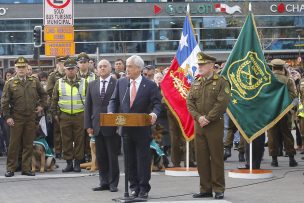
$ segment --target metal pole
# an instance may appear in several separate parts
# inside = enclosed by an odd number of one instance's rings
[[[186,171],[189,171],[189,141],[186,141]]]
[[[40,47],[37,47],[38,51],[38,56],[37,60],[38,66],[38,70],[41,71],[40,62]]]
[[[252,142],[250,142],[250,164],[249,162],[250,166],[250,173],[252,173]]]

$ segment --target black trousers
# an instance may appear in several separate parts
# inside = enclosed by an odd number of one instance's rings
[[[96,146],[96,157],[99,168],[100,187],[101,186],[106,185],[112,187],[117,187],[118,185],[120,175],[117,150],[118,144],[116,136],[116,133],[111,136],[103,136],[103,135],[100,130],[100,132],[98,136],[96,136],[95,144]]]
[[[260,169],[261,160],[262,160],[264,152],[265,138],[265,133],[264,133],[261,135],[252,142],[252,168],[255,169]],[[246,150],[245,152],[247,164],[249,165],[250,160],[250,146],[247,142],[246,144]]]
[[[125,144],[127,143],[128,153],[128,162],[130,189],[136,191],[144,193],[145,192],[149,192],[151,188],[149,182],[151,178],[151,162],[150,143],[153,137],[146,135],[141,134],[134,132],[129,132],[123,135],[124,137],[123,141],[124,143],[124,151],[126,154],[126,148]]]

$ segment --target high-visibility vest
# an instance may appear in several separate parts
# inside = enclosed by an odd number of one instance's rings
[[[77,87],[74,85],[72,86],[68,83],[63,80],[63,78],[60,78],[59,81],[58,92],[59,90],[59,99],[58,104],[61,111],[70,114],[76,114],[84,111],[85,93],[85,88],[86,82],[84,78],[81,78],[81,80],[77,82],[79,86]]]
[[[304,117],[304,109],[303,105],[301,101],[300,94],[299,95],[299,99],[298,114],[299,117]]]

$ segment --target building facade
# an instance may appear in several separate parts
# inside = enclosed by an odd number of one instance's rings
[[[220,1],[194,0],[190,2],[178,1],[170,2],[166,0],[148,0],[144,2],[139,0],[124,2],[124,0],[75,0],[74,11],[74,25],[75,31],[76,53],[84,51],[97,58],[104,57],[112,61],[118,58],[124,59],[133,54],[140,54],[147,63],[160,66],[167,66],[177,50],[187,6],[189,2],[193,26],[197,35],[197,39],[202,50],[214,55],[221,61],[225,61],[229,54],[239,34],[248,12],[248,6],[247,1]],[[288,60],[292,63],[296,63],[298,57],[302,54],[301,46],[304,42],[304,2],[298,1],[252,1],[252,10],[255,15],[256,23],[266,58],[270,59],[278,57]],[[5,69],[13,66],[13,60],[18,56],[23,55],[30,59],[33,59],[33,27],[39,25],[43,25],[43,7],[42,0],[1,0],[0,7],[0,68]],[[50,68],[54,66],[53,57],[45,57],[44,52],[44,46],[41,46],[41,67]],[[36,60],[31,60],[33,67],[37,66]]]

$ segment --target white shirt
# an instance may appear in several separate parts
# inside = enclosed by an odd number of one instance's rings
[[[142,76],[140,75],[139,77],[135,79],[136,93],[138,92],[139,86],[142,80]],[[130,97],[131,99],[131,94],[133,87],[133,81],[135,80],[130,79]]]
[[[100,76],[100,94],[102,89],[103,83],[103,81],[107,81],[105,84],[105,93],[106,91],[111,78],[111,76],[109,76],[105,79],[102,79]]]

